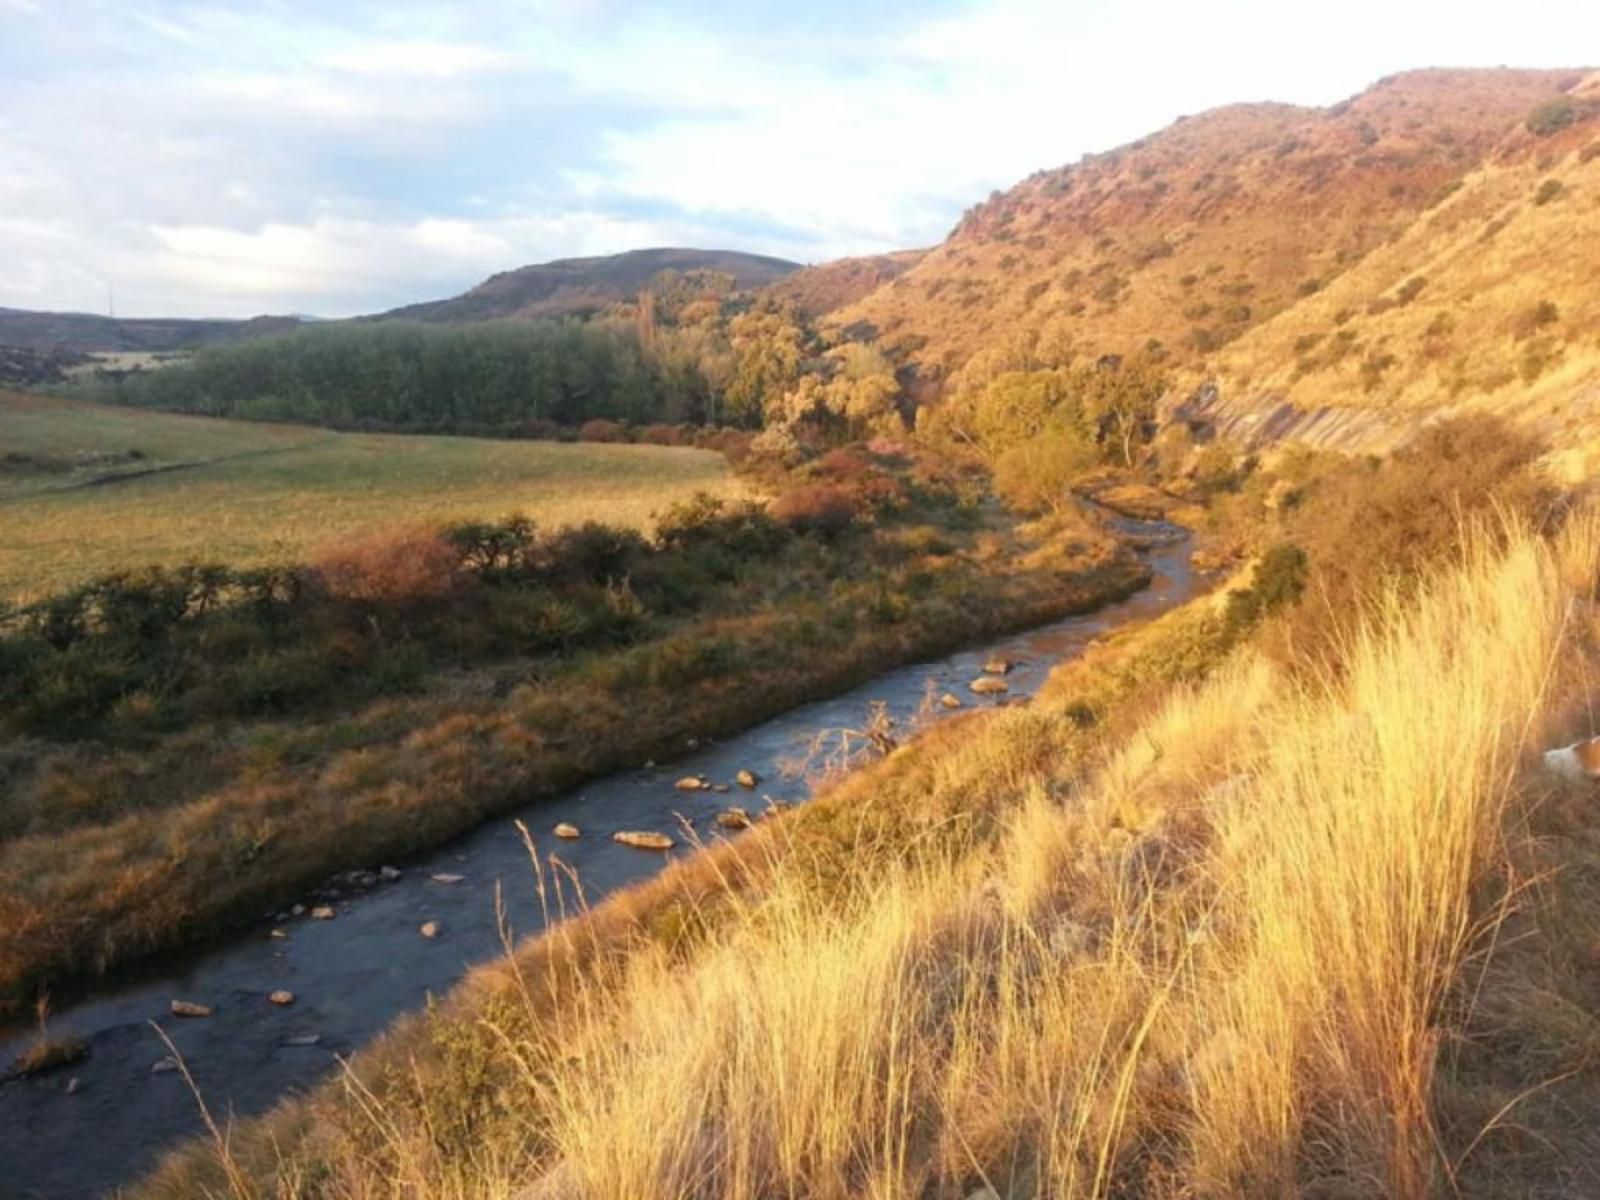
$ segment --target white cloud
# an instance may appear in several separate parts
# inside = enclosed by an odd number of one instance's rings
[[[1555,64],[1600,27],[1590,0],[1526,0],[1510,27],[1490,0],[1354,0],[1308,35],[1303,11],[1266,0],[1147,0],[1135,6],[1084,0],[930,0],[925,8],[862,8],[821,0],[803,9],[717,10],[680,0],[644,9],[619,0],[487,0],[447,7],[397,0],[276,0],[271,6],[146,0],[136,11],[82,0],[0,0],[0,14],[27,13],[0,37],[0,263],[0,303],[99,308],[108,279],[127,312],[236,315],[290,309],[337,315],[449,294],[489,273],[544,258],[667,243],[727,246],[812,259],[936,241],[970,202],[1029,173],[1142,135],[1182,113],[1237,99],[1327,103],[1394,69],[1437,62]]]

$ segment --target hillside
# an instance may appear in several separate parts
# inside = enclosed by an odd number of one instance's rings
[[[413,320],[444,322],[556,316],[589,312],[615,303],[632,300],[638,291],[663,271],[711,271],[730,275],[737,290],[761,288],[799,269],[799,264],[772,257],[729,251],[659,248],[631,251],[615,255],[558,260],[499,273],[456,298],[401,307],[370,318],[376,320]]]
[[[1275,104],[1239,104],[1184,119],[1139,142],[1036,176],[970,210],[947,240],[900,277],[831,316],[837,327],[871,326],[887,348],[909,357],[928,375],[948,377],[981,350],[994,359],[1029,357],[1035,347],[1094,354],[1158,350],[1178,365],[1201,367],[1243,336],[1306,303],[1335,307],[1331,296],[1357,291],[1370,300],[1371,280],[1340,285],[1380,250],[1401,239],[1434,240],[1433,210],[1454,194],[1452,211],[1470,204],[1467,179],[1515,169],[1514,134],[1537,108],[1584,84],[1582,71],[1430,70],[1392,76],[1345,102],[1321,109]],[[1564,148],[1581,141],[1581,119],[1547,142]]]
[[[923,250],[909,250],[877,255],[845,258],[806,267],[784,277],[764,290],[767,294],[779,300],[791,302],[807,317],[816,318],[855,303],[914,267],[928,253]]]
[[[1570,104],[1552,110],[1552,119],[1515,122],[1480,165],[1435,206],[1319,291],[1244,335],[1215,358],[1220,414],[1260,414],[1265,408],[1323,415],[1310,440],[1334,440],[1355,421],[1364,427],[1363,442],[1386,441],[1414,422],[1419,412],[1452,407],[1487,409],[1520,419],[1558,447],[1593,433],[1600,414],[1600,299],[1593,285],[1596,247],[1600,247],[1600,73],[1571,91]],[[1350,410],[1377,410],[1378,418]]]
[[[261,334],[287,331],[301,323],[298,318],[286,316],[262,316],[247,320],[142,318],[124,319],[81,313],[40,312],[0,307],[0,346],[20,348],[42,354],[60,351],[81,353],[102,352],[173,352]]]

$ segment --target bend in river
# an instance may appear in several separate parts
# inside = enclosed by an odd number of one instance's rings
[[[327,1076],[338,1055],[348,1055],[400,1016],[449,989],[469,967],[503,952],[494,909],[497,882],[517,937],[537,933],[544,923],[524,845],[512,822],[519,815],[544,841],[558,822],[574,824],[583,836],[559,843],[561,859],[575,869],[589,902],[661,870],[669,855],[613,844],[611,834],[623,829],[678,832],[680,813],[709,839],[715,813],[734,803],[759,811],[766,797],[791,803],[807,798],[810,784],[792,766],[824,731],[861,727],[873,704],[883,704],[897,727],[913,721],[930,689],[957,694],[966,705],[992,703],[967,690],[988,659],[1001,656],[1017,664],[1006,677],[1010,697],[1032,695],[1052,668],[1113,628],[1148,620],[1188,600],[1195,592],[1187,542],[1170,525],[1116,519],[1126,533],[1151,537],[1152,584],[1127,600],[939,660],[898,669],[832,699],[805,705],[720,743],[700,747],[670,766],[621,772],[497,820],[405,867],[399,878],[335,905],[335,917],[271,923],[114,983],[51,1018],[52,1035],[75,1034],[90,1043],[90,1058],[73,1068],[0,1085],[0,1196],[7,1200],[78,1200],[132,1180],[175,1142],[201,1130],[194,1101],[178,1072],[156,1069],[167,1053],[148,1023],[158,1019],[179,1049],[214,1114],[252,1115]],[[729,793],[677,791],[674,781],[690,774],[732,786]],[[211,1006],[210,1017],[183,1020],[168,1013],[173,998]],[[27,1033],[0,1035],[0,1064],[27,1044]],[[734,784],[739,770],[753,771],[762,781],[753,792]],[[293,1004],[275,1005],[268,996],[279,988],[293,993]],[[418,932],[428,922],[438,923],[434,938]],[[288,936],[268,936],[277,923]]]

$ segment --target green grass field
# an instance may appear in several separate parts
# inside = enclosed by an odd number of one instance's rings
[[[321,544],[378,529],[523,512],[550,528],[591,519],[646,528],[655,512],[699,490],[730,496],[743,490],[717,453],[686,448],[500,441],[467,438],[354,434],[155,413],[0,392],[0,603],[26,602],[112,569],[200,560],[242,565],[304,557]]]

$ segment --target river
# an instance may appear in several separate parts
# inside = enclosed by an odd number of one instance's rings
[[[87,1061],[42,1076],[0,1084],[0,1196],[7,1200],[82,1200],[137,1178],[170,1145],[201,1130],[198,1109],[179,1072],[152,1070],[168,1053],[148,1023],[157,1020],[174,1041],[216,1117],[246,1117],[316,1083],[399,1016],[446,992],[469,968],[502,952],[494,905],[497,882],[518,938],[537,932],[544,924],[527,855],[512,819],[525,820],[545,851],[554,850],[577,872],[589,902],[658,872],[670,855],[613,844],[616,829],[659,830],[679,836],[679,813],[706,838],[715,836],[714,813],[734,803],[761,810],[764,796],[794,804],[807,798],[813,778],[793,768],[820,733],[863,726],[874,704],[882,704],[898,728],[949,714],[923,702],[929,690],[954,693],[969,707],[1000,702],[975,696],[966,688],[992,657],[1013,660],[1007,699],[1032,694],[1054,666],[1116,627],[1148,621],[1196,594],[1187,541],[1167,525],[1118,519],[1125,532],[1148,537],[1153,581],[1144,591],[1098,610],[932,661],[898,669],[834,698],[802,706],[725,741],[695,748],[669,765],[620,772],[498,819],[402,868],[399,879],[338,903],[333,920],[268,921],[211,945],[126,972],[50,1019],[51,1034],[74,1034],[90,1043]],[[730,785],[741,768],[762,778],[753,793],[734,785],[728,794],[677,791],[673,782],[687,774]],[[173,998],[211,1006],[209,1018],[177,1018],[168,1013]],[[0,1065],[27,1045],[27,1034],[0,1035]],[[559,821],[577,825],[582,837],[559,842],[548,834]],[[294,993],[294,1004],[277,1007],[266,998],[277,988]],[[424,938],[418,929],[437,921],[437,937]]]

